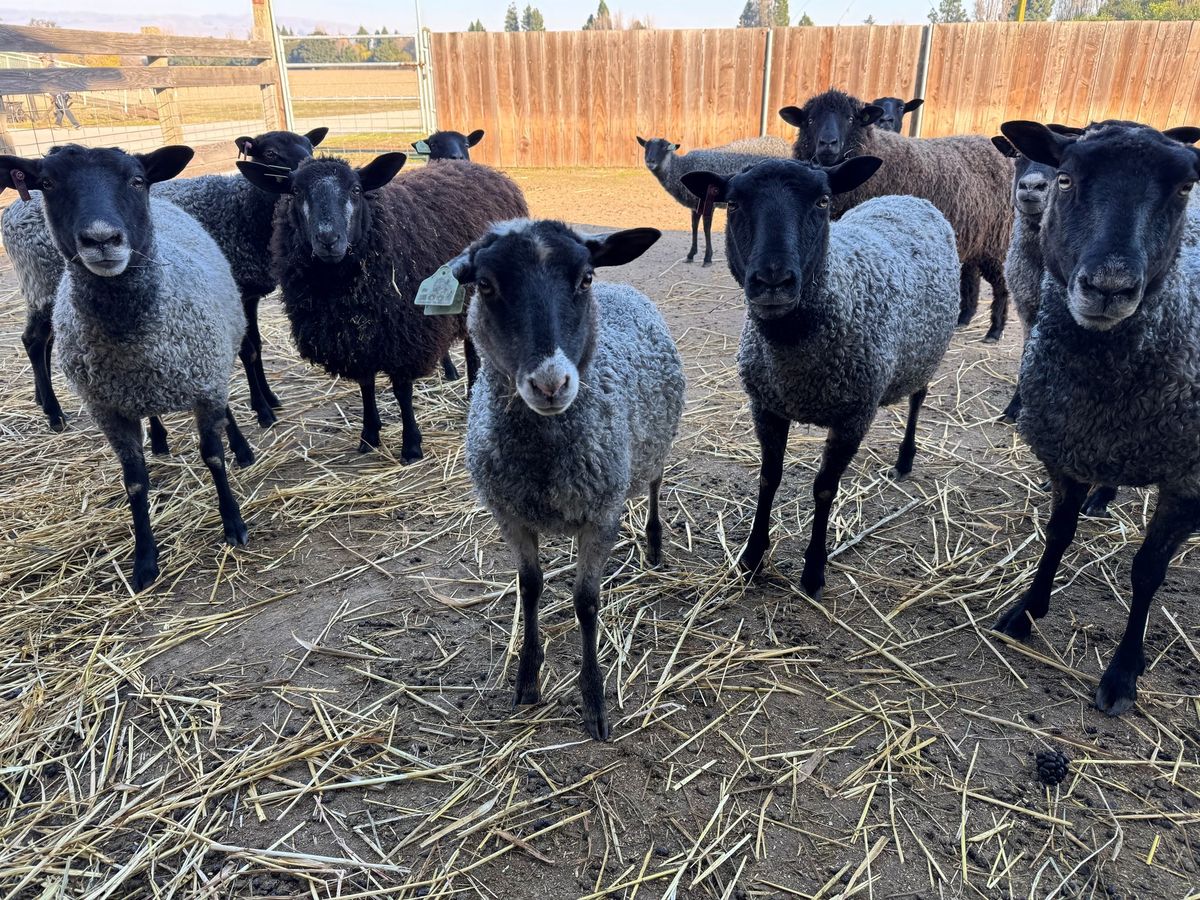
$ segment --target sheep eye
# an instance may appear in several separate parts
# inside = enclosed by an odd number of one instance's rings
[[[50,178],[42,178],[37,186],[44,192],[52,191],[56,185]]]
[[[492,297],[496,293],[494,284],[490,280],[484,279],[480,279],[476,284],[476,289],[478,294],[483,297]]]
[[[828,195],[822,195],[816,202],[816,206],[821,209],[825,209],[829,207],[830,199]]]
[[[278,153],[273,149],[268,149],[265,153],[266,158],[270,159],[274,159],[278,157]]]
[[[592,272],[585,272],[582,276],[579,283],[579,290],[583,291],[588,289],[593,285],[594,276]]]
[[[357,195],[361,195],[362,191],[361,185],[354,185],[352,189],[352,194]]]
[[[134,176],[130,182],[131,186],[136,189],[141,189],[145,187],[146,181],[144,177],[140,176]]]
[[[732,213],[738,209],[739,205],[736,201],[728,200],[730,201],[726,201],[726,207],[727,213]]]
[[[1057,178],[1057,182],[1059,189],[1065,191],[1070,190],[1073,185],[1073,182],[1070,176],[1065,174],[1059,174]]]
[[[1190,195],[1195,184],[1195,182],[1190,182],[1183,185],[1180,189],[1180,194],[1185,197]]]

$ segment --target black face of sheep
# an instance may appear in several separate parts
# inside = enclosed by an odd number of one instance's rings
[[[428,160],[457,160],[470,161],[469,149],[479,143],[485,135],[485,131],[477,129],[466,135],[456,131],[438,131],[428,136],[424,142],[428,150]],[[417,143],[413,143],[413,149],[419,150]]]
[[[1001,153],[1015,161],[1012,200],[1014,208],[1025,217],[1040,220],[1047,203],[1050,186],[1056,177],[1054,168],[1032,160],[1022,154],[1003,136],[994,136],[991,141]]]
[[[697,197],[714,187],[717,201],[728,204],[727,241],[731,272],[744,290],[750,315],[762,320],[778,319],[799,309],[807,295],[805,290],[825,258],[829,232],[831,195],[854,190],[874,174],[882,162],[876,157],[860,156],[828,169],[792,160],[767,160],[728,179],[705,171],[683,175],[683,182]]]
[[[302,135],[288,131],[272,131],[253,137],[242,136],[234,139],[240,154],[255,162],[283,167],[294,170],[306,159],[311,158],[315,147],[321,143],[328,133],[328,129],[321,126]]]
[[[240,161],[237,165],[245,177],[257,186],[270,192],[294,195],[291,208],[292,224],[305,239],[315,258],[327,264],[339,264],[370,229],[370,212],[363,195],[387,185],[403,166],[407,157],[401,153],[387,153],[357,170],[341,159],[327,158],[307,160],[294,172],[287,173],[251,162]]]
[[[1075,323],[1090,330],[1108,331],[1136,313],[1148,293],[1152,295],[1178,254],[1189,194],[1200,175],[1200,152],[1149,128],[1107,125],[1089,129],[1084,137],[1057,134],[1039,123],[1016,121],[1003,124],[1001,130],[1022,154],[1057,170],[1054,186],[1055,198],[1043,222],[1043,252],[1048,273],[1068,289],[1068,306]]]
[[[923,99],[914,99],[907,101],[897,97],[884,97],[873,100],[870,105],[878,107],[883,111],[880,117],[875,124],[879,128],[897,133],[901,133],[903,116],[920,107],[923,103]]]
[[[150,217],[149,186],[170,179],[180,173],[193,156],[192,148],[171,145],[147,154],[129,154],[114,148],[93,149],[68,144],[40,160],[0,155],[0,187],[42,190],[45,215],[51,233],[63,257],[98,276],[115,277],[124,273],[135,255],[145,260],[153,236]]]
[[[545,221],[513,231],[495,230],[451,265],[459,283],[475,285],[476,295],[471,305],[471,332],[488,362],[515,384],[518,394],[529,408],[543,417],[561,414],[571,406],[580,388],[580,370],[586,367],[595,349],[597,312],[591,290],[594,268],[623,265],[641,256],[662,234],[655,228],[638,228],[595,237],[583,237],[561,222]]]
[[[789,106],[780,110],[780,117],[798,129],[798,158],[810,160],[824,166],[834,165],[853,153],[860,142],[855,133],[872,126],[883,114],[881,107],[864,104],[856,98],[837,90],[831,90],[812,98],[802,107]]]
[[[660,138],[646,140],[639,136],[636,141],[644,148],[644,161],[648,170],[655,173],[662,167],[670,153],[679,150],[679,145]]]

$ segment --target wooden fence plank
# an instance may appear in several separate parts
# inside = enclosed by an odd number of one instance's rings
[[[28,94],[126,89],[147,89],[181,87],[204,87],[271,84],[278,78],[274,65],[259,66],[216,66],[94,67],[27,69],[0,69],[0,94]]]
[[[265,40],[249,41],[175,35],[160,35],[108,32],[26,26],[0,25],[0,50],[34,54],[80,54],[87,55],[100,53],[128,56],[174,57],[183,56],[264,60],[272,58],[271,42]]]

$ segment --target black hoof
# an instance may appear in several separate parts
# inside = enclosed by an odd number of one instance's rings
[[[401,460],[402,464],[407,465],[411,464],[423,458],[423,450],[419,445],[414,448],[403,448],[401,455]]]
[[[738,565],[746,581],[751,581],[762,574],[767,547],[755,548],[748,546],[739,559]]]
[[[57,416],[51,415],[48,420],[48,423],[51,430],[56,433],[60,433],[66,429],[66,417],[61,414]]]
[[[888,477],[895,482],[901,482],[906,480],[911,473],[911,465],[906,468],[897,465],[889,469],[888,473]]]
[[[247,447],[240,451],[235,451],[235,460],[239,468],[247,468],[254,464],[256,458],[252,449]]]
[[[278,410],[283,408],[283,404],[276,395],[268,390],[265,394],[264,398],[272,409]]]
[[[965,326],[970,324],[974,316],[974,311],[961,311],[957,323],[958,326]]]
[[[247,527],[241,518],[237,517],[230,521],[224,522],[224,531],[226,543],[231,546],[244,546],[248,544],[248,531]]]
[[[1018,603],[1014,607],[1002,614],[993,626],[993,630],[1018,640],[1025,640],[1030,636],[1032,628],[1030,619],[1023,604]]]
[[[257,421],[260,427],[265,428],[269,428],[277,422],[278,418],[273,409],[268,407],[263,409],[256,410]]]
[[[608,741],[611,734],[611,729],[605,709],[601,703],[599,710],[590,710],[585,706],[583,717],[585,731],[595,740],[602,741]]]
[[[1002,331],[989,330],[982,340],[982,343],[989,344],[997,343],[1002,335]]]
[[[1111,665],[1102,678],[1095,697],[1096,708],[1110,716],[1119,716],[1135,705],[1137,698],[1136,682],[1138,677],[1133,669],[1117,668]]]
[[[136,592],[140,592],[152,585],[160,577],[156,557],[143,560],[135,560],[133,572],[133,587]]]
[[[711,259],[707,259],[702,262],[702,267],[711,267],[712,265],[712,261]]]

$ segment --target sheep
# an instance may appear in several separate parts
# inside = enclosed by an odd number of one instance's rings
[[[200,221],[231,262],[241,293],[249,327],[240,352],[245,367],[252,403],[261,425],[269,425],[276,420],[272,407],[279,403],[268,387],[261,363],[261,340],[257,325],[257,306],[260,298],[275,288],[269,272],[269,243],[274,198],[253,189],[240,177],[209,176],[156,185],[154,192],[184,207]],[[61,431],[67,423],[51,382],[50,361],[53,343],[52,322],[53,300],[65,265],[53,242],[43,218],[41,192],[33,192],[28,200],[18,200],[6,209],[0,222],[5,247],[13,262],[26,304],[26,322],[23,341],[33,369],[36,401],[47,417],[52,430]],[[254,161],[294,168],[323,138],[328,129],[320,128],[301,135],[285,131],[268,132],[256,137],[239,137],[235,142],[239,151]],[[165,428],[156,417],[150,427],[153,452],[159,455],[169,452]]]
[[[254,458],[228,407],[229,378],[245,329],[245,317],[230,267],[216,243],[193,218],[173,204],[151,195],[148,186],[177,176],[194,154],[188,147],[169,146],[144,155],[67,145],[40,160],[0,155],[0,186],[42,190],[45,219],[57,250],[68,261],[54,300],[53,326],[63,370],[120,460],[134,525],[135,545],[132,585],[139,592],[158,578],[158,552],[149,517],[148,483],[140,418],[191,409],[199,429],[201,454],[215,483],[226,542],[234,546],[247,544],[248,533],[227,479],[220,429],[224,425],[238,464],[249,465]]]
[[[902,133],[902,122],[904,115],[913,111],[923,105],[923,99],[915,98],[906,102],[902,98],[894,97],[882,97],[871,101],[870,106],[878,107],[883,111],[881,116],[875,123],[875,127],[897,133]]]
[[[685,174],[682,181],[698,197],[711,192],[727,204],[726,253],[733,278],[744,288],[747,310],[737,362],[762,452],[757,510],[739,565],[750,578],[760,572],[769,543],[770,508],[781,478],[789,428],[792,420],[829,429],[821,466],[813,486],[815,513],[801,581],[807,594],[819,599],[825,584],[827,523],[840,480],[866,434],[879,406],[908,397],[908,423],[892,476],[900,480],[910,474],[916,450],[914,429],[929,383],[948,346],[956,324],[958,264],[953,229],[929,201],[909,196],[888,196],[864,202],[831,224],[832,197],[856,191],[881,165],[878,158],[857,155],[829,169],[797,160],[766,161],[730,178],[706,172]]]
[[[730,175],[770,157],[753,153],[729,151],[722,149],[696,149],[683,156],[676,155],[679,145],[660,138],[646,140],[638,135],[637,140],[644,149],[644,160],[647,168],[674,199],[691,210],[692,245],[685,259],[689,263],[693,261],[698,249],[698,225],[703,215],[706,248],[702,265],[706,267],[712,264],[713,250],[711,236],[712,215],[715,204],[703,197],[697,201],[682,184],[681,177],[689,172],[706,170]],[[778,151],[778,145],[770,143],[779,139],[748,139],[734,143],[743,148],[754,147],[765,153]]]
[[[810,99],[802,108],[791,106],[780,110],[781,117],[799,130],[792,155],[828,166],[852,155],[872,155],[884,159],[883,173],[859,190],[837,199],[835,216],[869,198],[892,194],[908,194],[928,199],[947,217],[955,231],[962,268],[960,279],[960,326],[969,323],[977,308],[980,275],[992,285],[993,297],[990,325],[983,342],[990,343],[1000,340],[1007,315],[1008,291],[1004,280],[1003,261],[1012,225],[1012,209],[1007,200],[1013,169],[1011,161],[995,152],[989,140],[978,135],[916,140],[874,127],[883,111],[837,90],[831,90]]]
[[[466,443],[468,468],[478,495],[495,518],[518,566],[524,632],[513,706],[539,702],[539,670],[544,657],[537,624],[542,575],[537,556],[539,534],[573,534],[579,543],[573,600],[582,640],[581,690],[584,725],[591,738],[607,741],[610,731],[597,655],[599,592],[605,563],[617,538],[626,499],[648,491],[647,561],[656,566],[661,558],[662,530],[657,509],[663,468],[681,417],[685,384],[681,359],[661,314],[644,294],[625,284],[592,282],[595,267],[622,265],[637,258],[661,236],[657,229],[639,228],[602,236],[582,235],[561,222],[521,220],[497,225],[451,265],[460,283],[474,285],[476,293],[469,312],[469,330],[483,361],[471,402]]]
[[[307,160],[293,173],[276,171],[252,162],[237,163],[244,176],[262,189],[283,195],[276,209],[271,251],[293,337],[301,356],[333,375],[352,379],[359,383],[364,409],[359,452],[378,447],[381,424],[375,398],[376,374],[388,375],[403,416],[401,461],[408,464],[422,457],[421,433],[412,408],[413,381],[432,372],[454,341],[465,337],[465,314],[429,316],[413,304],[419,284],[481,234],[491,222],[528,214],[522,191],[509,179],[495,170],[468,162],[446,161],[422,168],[393,181],[406,159],[403,153],[388,153],[357,169],[337,157]],[[468,378],[472,382],[478,358],[467,344]]]
[[[792,151],[792,144],[785,139],[772,136],[755,137],[739,139],[713,149],[720,151],[731,153],[747,154],[759,157],[790,158]]]
[[[456,131],[436,131],[421,141],[414,142],[410,145],[417,153],[426,154],[429,161],[444,160],[455,160],[470,161],[469,149],[479,143],[486,134],[481,128],[466,135]]]
[[[1060,560],[1073,539],[1089,483],[1159,487],[1156,508],[1132,567],[1132,597],[1125,632],[1101,679],[1095,697],[1096,708],[1115,717],[1131,707],[1137,700],[1137,678],[1145,669],[1143,639],[1151,602],[1179,545],[1200,526],[1200,392],[1200,249],[1181,247],[1189,195],[1200,174],[1200,152],[1149,128],[1113,123],[1091,128],[1085,136],[1061,135],[1036,122],[1015,121],[1002,124],[1001,131],[1024,156],[1056,169],[1051,201],[1041,224],[1041,243],[1045,266],[1038,316],[1023,355],[1020,377],[1022,403],[1017,428],[1052,476],[1053,496],[1044,549],[1032,583],[995,624],[996,630],[1018,640],[1029,637],[1032,620],[1045,616]]]

